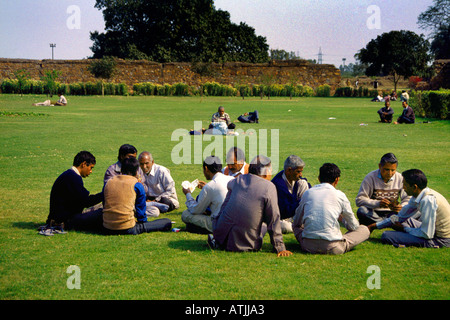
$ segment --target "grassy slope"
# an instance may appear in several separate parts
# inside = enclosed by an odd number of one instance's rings
[[[292,233],[284,237],[288,249],[294,252],[294,256],[284,259],[276,258],[266,237],[262,252],[239,254],[209,250],[205,236],[185,233],[159,233],[125,237],[117,236],[108,237],[80,232],[71,232],[64,236],[46,237],[38,236],[36,228],[46,220],[51,185],[59,174],[70,166],[74,155],[81,149],[91,150],[98,160],[92,175],[83,181],[90,192],[101,191],[103,174],[108,166],[116,161],[119,145],[130,142],[140,150],[152,151],[157,163],[169,167],[176,182],[181,209],[166,216],[177,222],[176,226],[184,228],[179,215],[185,208],[180,185],[182,181],[202,178],[199,164],[173,165],[170,152],[178,142],[170,140],[172,132],[179,128],[192,129],[194,120],[202,120],[205,127],[211,115],[221,104],[234,119],[243,112],[258,109],[261,114],[261,124],[238,124],[241,129],[279,129],[279,167],[291,153],[301,156],[307,164],[303,174],[313,184],[317,183],[318,168],[325,162],[335,162],[342,169],[342,181],[337,187],[346,193],[356,211],[354,200],[364,175],[375,169],[382,154],[393,151],[400,160],[399,171],[415,167],[424,170],[430,180],[429,184],[449,199],[450,122],[434,121],[430,124],[417,123],[411,126],[378,124],[376,110],[382,106],[365,99],[310,98],[294,99],[185,98],[147,97],[69,97],[69,107],[31,107],[31,103],[43,100],[43,96],[24,96],[0,95],[0,111],[36,114],[0,117],[0,248],[0,299],[449,299],[449,251],[417,248],[396,249],[379,243],[382,231],[375,231],[370,240],[343,256],[317,256],[302,254]],[[67,270],[69,265],[78,265],[81,270],[81,290],[67,290]],[[381,290],[369,290],[365,284],[368,278],[367,267],[377,265],[381,270]],[[400,103],[394,101],[393,106],[397,116],[401,111]],[[209,145],[210,141],[203,141],[203,149]]]

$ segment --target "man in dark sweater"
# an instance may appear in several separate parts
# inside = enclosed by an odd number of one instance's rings
[[[292,217],[293,217],[301,199],[302,194],[311,187],[307,179],[302,177],[302,173],[306,163],[299,157],[291,154],[284,162],[284,170],[280,171],[271,181],[275,186],[277,190],[278,202],[281,220],[282,233],[287,233],[292,232]]]
[[[401,123],[410,124],[414,124],[415,122],[415,114],[413,109],[408,105],[407,101],[403,101],[402,103],[403,109],[404,107],[402,114],[397,120],[394,124],[403,124]]]
[[[72,168],[65,171],[56,179],[51,190],[50,199],[50,211],[46,222],[48,227],[55,227],[73,229],[89,229],[101,227],[102,223],[102,209],[94,210],[87,213],[83,214],[83,209],[93,206],[103,201],[103,192],[91,196],[89,191],[85,189],[82,178],[86,178],[91,174],[96,162],[95,158],[89,151],[81,151],[75,156]]]
[[[385,123],[391,123],[393,118],[394,111],[390,106],[390,102],[388,101],[385,102],[385,107],[382,108],[378,110],[378,113],[380,117],[380,122]]]

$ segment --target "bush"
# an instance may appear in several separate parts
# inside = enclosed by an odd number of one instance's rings
[[[443,119],[450,119],[450,90],[442,90],[437,91],[425,91],[421,92],[413,91],[410,98],[410,105],[414,110],[416,114],[422,117],[430,118]]]
[[[319,97],[330,97],[331,87],[329,85],[325,84],[323,85],[322,85],[317,88],[316,89],[316,96]]]

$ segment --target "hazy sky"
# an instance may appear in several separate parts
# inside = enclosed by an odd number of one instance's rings
[[[316,59],[320,46],[323,54],[323,63],[330,63],[339,66],[343,58],[347,58],[347,64],[354,61],[353,55],[372,39],[381,34],[393,30],[410,30],[420,34],[427,32],[417,27],[417,16],[433,4],[432,0],[281,0],[214,0],[216,8],[228,11],[233,22],[238,23],[242,21],[255,28],[257,34],[266,37],[270,48],[296,52],[303,58]],[[95,0],[0,0],[0,58],[50,59],[53,55],[49,43],[55,43],[54,54],[55,59],[82,59],[92,55],[91,49],[92,42],[89,38],[89,31],[103,31],[104,25],[102,13],[94,7]]]

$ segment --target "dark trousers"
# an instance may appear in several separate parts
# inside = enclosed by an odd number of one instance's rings
[[[259,113],[256,109],[254,112],[248,112],[250,113],[246,116],[242,115],[238,117],[238,120],[243,123],[254,123],[259,121]]]
[[[71,230],[70,229],[82,231],[100,231],[103,226],[103,207],[96,210],[78,214],[69,219],[66,224],[67,229]]]
[[[111,230],[104,228],[104,233],[108,235],[137,235],[142,233],[146,233],[160,231],[167,231],[171,230],[172,226],[171,220],[167,218],[162,218],[164,219],[159,219],[151,221],[143,222],[136,222],[135,227],[123,230]]]

